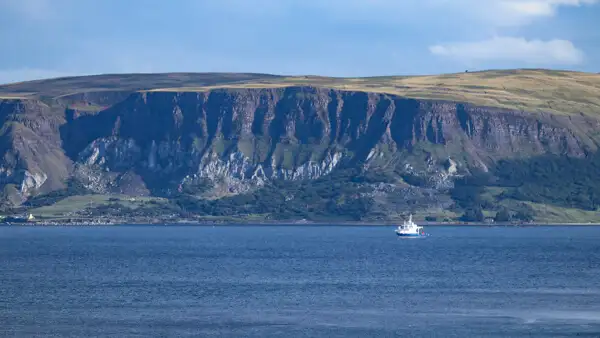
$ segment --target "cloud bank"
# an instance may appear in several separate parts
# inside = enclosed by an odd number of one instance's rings
[[[484,61],[504,61],[519,62],[529,65],[549,66],[562,65],[578,65],[584,61],[584,52],[568,40],[557,38],[545,41],[538,39],[527,39],[523,37],[507,36],[494,36],[484,40],[444,43],[430,46],[429,50],[434,55],[451,58],[465,64]],[[480,15],[484,22],[499,29],[515,26],[526,26],[531,24],[536,20],[555,16],[560,7],[577,7],[596,4],[598,0],[489,0],[473,2],[471,10]],[[471,0],[465,0],[461,3],[466,4]]]
[[[584,58],[583,52],[575,47],[570,41],[562,40],[552,40],[548,41],[534,40],[527,40],[523,38],[501,37],[496,37],[485,41],[454,43],[441,45],[437,45],[430,47],[431,53],[442,56],[451,57],[466,63],[470,63],[482,61],[514,61],[546,66],[551,65],[576,65],[581,63]]]

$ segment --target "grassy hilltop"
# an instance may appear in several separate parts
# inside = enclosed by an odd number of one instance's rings
[[[497,70],[439,75],[415,76],[386,76],[355,78],[340,78],[313,76],[279,76],[263,74],[208,73],[130,74],[98,75],[43,80],[0,85],[0,97],[9,98],[32,98],[41,97],[58,98],[83,93],[111,91],[126,92],[142,91],[165,92],[192,92],[205,91],[220,88],[277,88],[295,86],[311,86],[352,91],[360,91],[391,94],[409,98],[443,100],[470,103],[481,106],[563,114],[597,114],[600,109],[600,74],[536,69],[521,69],[517,70]]]

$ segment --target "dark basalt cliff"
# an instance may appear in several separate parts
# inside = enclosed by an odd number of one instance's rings
[[[473,106],[467,103],[412,99],[386,94],[305,86],[283,88],[235,88],[190,92],[163,91],[135,92],[92,92],[50,99],[33,98],[0,100],[0,186],[6,203],[17,205],[34,196],[65,188],[68,181],[78,181],[94,193],[169,196],[188,184],[208,179],[213,185],[212,198],[252,191],[275,180],[313,180],[327,175],[340,168],[359,168],[363,171],[384,171],[424,177],[430,182],[428,188],[443,190],[453,187],[453,180],[474,170],[485,171],[502,159],[516,159],[548,154],[580,158],[596,152],[600,120],[584,114],[558,115]]]

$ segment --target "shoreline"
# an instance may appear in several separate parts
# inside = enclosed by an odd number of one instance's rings
[[[227,221],[223,220],[207,221],[190,220],[168,221],[146,221],[121,220],[117,221],[87,221],[71,222],[49,221],[18,222],[16,223],[0,223],[0,226],[26,226],[33,227],[56,226],[275,226],[296,226],[317,227],[321,226],[372,227],[394,227],[398,226],[398,222],[353,221],[289,221],[285,220],[279,221],[259,221],[255,222],[247,221]],[[565,222],[561,223],[534,222],[528,223],[493,223],[471,222],[417,222],[420,226],[435,227],[529,227],[552,226],[600,226],[600,223]]]

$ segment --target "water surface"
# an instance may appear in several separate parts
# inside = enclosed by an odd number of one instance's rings
[[[421,239],[397,239],[391,227],[272,227],[176,227],[120,226],[116,227],[0,227],[0,336],[21,337],[93,337],[104,336],[137,337],[169,336],[238,337],[538,337],[600,336],[600,227],[428,227],[432,237]]]

